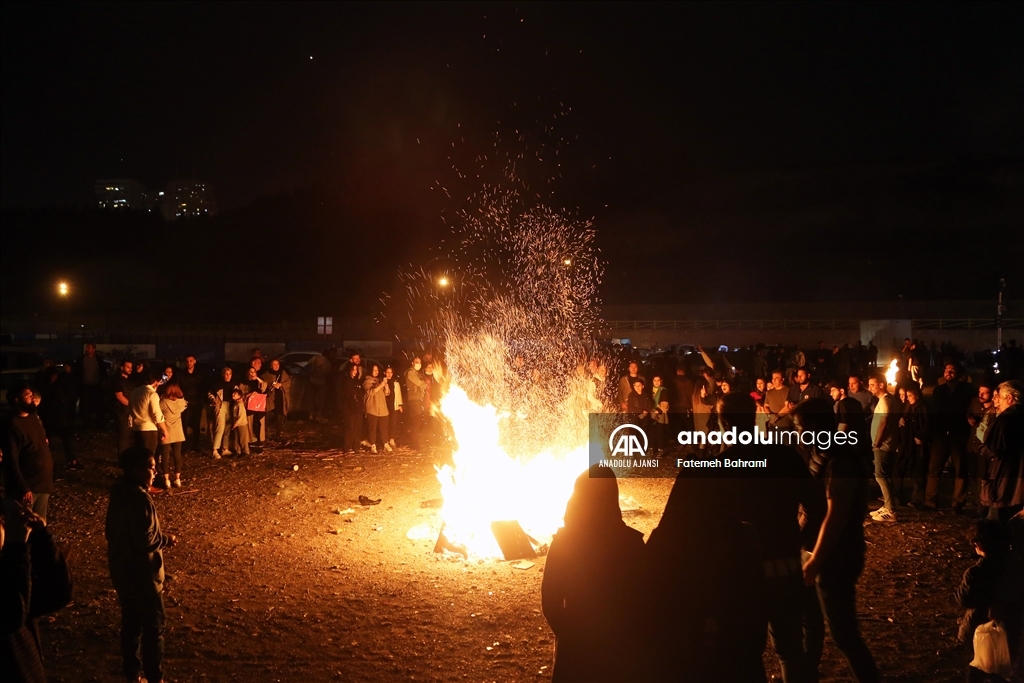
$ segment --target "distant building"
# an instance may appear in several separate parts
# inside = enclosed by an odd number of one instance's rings
[[[212,216],[217,214],[216,204],[211,190],[206,183],[190,180],[180,180],[168,183],[166,191],[161,198],[160,206],[165,220],[170,221],[188,217]]]
[[[109,179],[105,180],[96,180],[94,189],[100,208],[115,210],[146,210],[147,196],[145,187],[139,182],[129,179]]]

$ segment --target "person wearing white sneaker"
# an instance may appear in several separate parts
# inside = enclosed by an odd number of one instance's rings
[[[396,446],[394,436],[400,432],[400,426],[399,421],[402,416],[404,403],[401,384],[395,374],[393,368],[387,367],[384,372],[384,377],[389,389],[389,393],[386,397],[386,401],[389,414],[387,419],[388,425],[388,432],[391,438],[385,443],[385,449],[390,453]]]
[[[870,513],[870,517],[873,521],[881,523],[895,523],[897,520],[895,513],[891,510],[883,506]]]
[[[388,384],[381,375],[380,365],[374,364],[362,383],[365,394],[364,402],[368,429],[367,440],[370,445],[372,453],[377,454],[377,442],[378,434],[387,451],[390,453],[388,425],[388,415],[387,396],[391,393]]]
[[[875,477],[883,495],[883,506],[870,514],[872,519],[877,522],[895,523],[892,478],[893,458],[898,432],[898,414],[894,398],[889,394],[884,374],[876,373],[868,379],[868,391],[878,399],[871,422],[870,435],[874,458]]]

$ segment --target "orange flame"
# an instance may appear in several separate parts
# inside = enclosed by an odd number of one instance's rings
[[[444,501],[442,512],[446,537],[453,543],[465,547],[471,555],[480,558],[499,558],[503,555],[489,527],[493,521],[517,520],[527,534],[540,543],[547,543],[560,526],[576,478],[588,465],[587,445],[585,440],[569,451],[546,450],[528,459],[514,459],[500,446],[500,427],[503,420],[523,418],[499,413],[493,406],[476,404],[454,383],[441,402],[441,411],[450,421],[459,446],[453,454],[454,468],[446,464],[436,470]]]

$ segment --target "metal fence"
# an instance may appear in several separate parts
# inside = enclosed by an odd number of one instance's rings
[[[624,330],[735,330],[739,329],[762,330],[842,330],[859,329],[861,320],[855,319],[739,319],[735,320],[606,320],[600,327],[601,331]],[[913,329],[932,330],[963,330],[996,329],[996,318],[968,318],[940,319],[915,319],[911,320]],[[1002,320],[1002,328],[1007,329],[1024,329],[1024,318],[1010,318]]]

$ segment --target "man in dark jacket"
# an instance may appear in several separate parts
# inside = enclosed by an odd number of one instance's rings
[[[77,461],[69,416],[71,411],[68,406],[73,406],[74,401],[70,386],[65,374],[55,367],[49,367],[43,374],[43,381],[39,388],[41,399],[38,412],[50,444],[54,443],[57,438],[61,440],[65,458],[65,464],[71,469],[80,469],[80,465]]]
[[[971,473],[966,453],[970,427],[966,417],[974,394],[969,384],[959,380],[959,369],[952,362],[944,367],[944,383],[936,387],[932,393],[933,409],[932,435],[924,507],[935,510],[940,476],[947,461],[951,462],[956,477],[952,502],[953,511],[960,512],[965,502]]]
[[[2,466],[4,477],[6,498],[16,500],[28,506],[45,521],[49,496],[54,492],[53,461],[43,425],[37,414],[37,404],[34,392],[27,384],[19,384],[10,390],[7,397],[13,412],[3,428],[3,449],[4,455]]]
[[[185,442],[189,451],[194,452],[199,452],[199,439],[200,435],[202,407],[204,403],[202,399],[202,384],[201,373],[197,366],[197,359],[191,354],[185,357],[186,366],[184,370],[175,373],[174,379],[180,386],[184,399],[187,403],[187,407],[182,416],[182,425],[185,432]]]
[[[427,385],[421,372],[422,362],[419,357],[414,357],[410,368],[406,371],[405,378],[406,399],[405,403],[408,408],[407,427],[410,446],[417,449],[421,447],[421,434],[423,423],[423,407]]]
[[[676,373],[672,385],[671,406],[670,410],[672,429],[676,432],[693,429],[693,409],[692,404],[694,389],[694,382],[687,374],[685,363],[682,359],[676,369]]]
[[[134,387],[132,378],[133,374],[133,361],[125,360],[120,363],[118,374],[111,381],[112,406],[115,420],[117,437],[117,453],[119,454],[130,446],[132,438],[132,434],[129,405],[129,398]]]
[[[80,416],[84,423],[102,423],[104,408],[102,398],[102,394],[106,379],[106,367],[103,361],[97,354],[95,344],[87,343],[84,348],[84,353],[72,364],[72,375],[75,385],[80,397]]]
[[[112,489],[106,520],[106,534],[110,574],[121,609],[121,646],[124,674],[127,680],[136,682],[143,671],[148,681],[159,682],[163,679],[162,666],[165,624],[163,594],[164,574],[162,549],[175,545],[175,537],[161,532],[155,505],[147,492],[155,476],[156,466],[152,454],[146,448],[132,447],[121,453],[119,460],[123,473]],[[140,637],[142,660],[139,659]]]
[[[997,415],[983,436],[983,442],[980,449],[981,455],[988,460],[987,474],[982,487],[982,505],[990,507],[990,515],[1005,523],[1024,507],[1024,414],[1020,404],[1024,397],[1024,383],[1014,380],[1000,384],[998,390]]]

